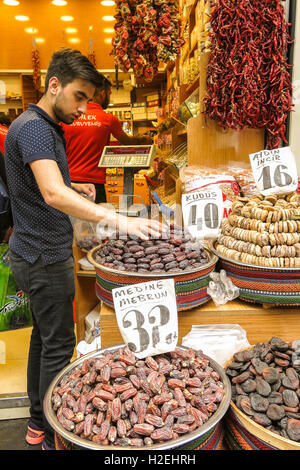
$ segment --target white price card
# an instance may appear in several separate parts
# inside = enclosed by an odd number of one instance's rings
[[[201,239],[209,239],[216,238],[218,235],[223,216],[224,204],[223,191],[219,188],[208,189],[210,188],[185,194],[182,195],[182,209],[184,224],[194,238]]]
[[[284,147],[272,150],[263,150],[249,155],[250,160],[256,184],[260,193],[265,196],[273,194],[282,194],[295,191],[298,185],[298,178],[295,158],[290,147]]]
[[[140,359],[142,359],[150,355],[154,355],[172,351],[176,348],[178,337],[178,318],[176,298],[174,279],[162,279],[116,288],[112,290],[115,311],[119,328],[124,341],[135,355]]]

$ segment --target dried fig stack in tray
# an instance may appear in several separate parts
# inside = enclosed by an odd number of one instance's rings
[[[227,219],[222,222],[221,233],[215,245],[217,254],[231,260],[261,267],[282,268],[300,268],[300,220],[296,220],[300,215],[300,195],[294,192],[286,195],[272,195],[264,197],[260,194],[250,197],[237,197],[233,203],[232,212]]]
[[[199,436],[211,430],[217,425],[228,409],[231,397],[230,383],[222,367],[200,351],[179,347],[168,353],[145,357],[142,361],[138,359],[127,346],[121,345],[92,353],[76,360],[73,364],[66,367],[56,378],[48,389],[44,404],[45,413],[49,422],[55,431],[69,441],[84,447],[93,448],[112,446],[119,448],[146,448],[177,440],[177,446],[189,442],[190,447],[195,440],[195,448],[199,443]]]
[[[274,337],[269,342],[257,344],[249,349],[237,352],[226,366],[226,373],[232,384],[232,400],[238,410],[242,411],[248,418],[264,428],[285,438],[300,443],[300,340],[289,342],[284,341],[280,338]],[[267,434],[263,437],[270,443],[270,439]],[[233,408],[233,413],[237,409]]]

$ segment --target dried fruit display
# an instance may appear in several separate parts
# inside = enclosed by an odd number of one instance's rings
[[[97,246],[103,241],[95,236],[86,236],[76,241],[76,246],[82,250],[88,251]]]
[[[211,43],[211,53],[207,69],[207,92],[204,100],[206,116],[216,121],[221,127],[239,130],[246,128],[265,128],[267,132],[267,148],[271,149],[280,147],[280,139],[286,142],[285,133],[287,117],[292,108],[291,102],[292,96],[292,81],[289,71],[290,67],[287,63],[287,51],[290,40],[289,33],[289,26],[285,19],[284,7],[280,0],[271,1],[267,0],[215,0],[210,19],[212,30],[210,35]]]
[[[300,341],[286,342],[274,336],[269,342],[256,344],[253,348],[236,353],[226,368],[226,372],[232,383],[232,399],[238,408],[258,424],[286,438],[300,443]]]
[[[131,0],[127,1],[121,0],[116,1],[116,13],[115,36],[112,41],[113,47],[112,53],[115,57],[115,65],[125,72],[132,68],[136,76],[142,78],[146,81],[151,81],[158,71],[159,61],[166,62],[175,60],[184,42],[181,33],[181,18],[179,12],[178,0],[146,0],[142,1]]]
[[[224,385],[218,372],[211,367],[209,358],[200,351],[177,348],[172,352],[138,360],[126,345],[113,351],[108,350],[96,357],[88,358],[64,376],[53,390],[51,401],[58,420],[65,429],[84,439],[103,445],[111,445],[141,447],[171,440],[189,433],[202,426],[215,412],[219,407],[225,394]]]
[[[96,262],[101,265],[121,271],[153,274],[170,272],[170,273],[187,271],[196,268],[200,268],[209,261],[209,256],[199,241],[193,241],[190,235],[177,226],[171,225],[170,230],[170,237],[167,239],[149,240],[145,241],[141,240],[111,240],[101,246],[93,255]]]
[[[40,59],[39,50],[36,48],[35,47],[32,51],[32,56],[33,76],[33,82],[36,89],[39,90],[41,86],[41,76],[40,63]]]
[[[217,253],[231,260],[259,266],[281,268],[300,268],[300,220],[295,220],[300,214],[300,195],[294,192],[287,195],[276,196],[272,195],[265,197],[259,194],[251,197],[237,197],[233,203],[232,214],[222,222],[220,235],[215,246]]]

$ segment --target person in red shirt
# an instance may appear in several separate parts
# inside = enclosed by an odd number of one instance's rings
[[[105,77],[103,77],[103,87],[98,90],[98,93],[88,105],[86,114],[84,114],[71,125],[62,124],[65,133],[66,145],[66,149],[71,179],[72,182],[81,183],[94,183],[96,191],[95,203],[106,202],[105,187],[104,187],[106,172],[105,168],[99,168],[98,165],[104,146],[109,145],[111,133],[122,145],[141,145],[152,144],[152,138],[148,136],[130,136],[123,131],[121,123],[118,118],[103,110],[108,107],[111,93],[111,82]]]
[[[0,150],[4,156],[4,144],[6,135],[8,131],[8,127],[0,123]]]

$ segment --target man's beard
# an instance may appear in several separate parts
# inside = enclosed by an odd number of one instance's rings
[[[61,95],[59,93],[58,95],[55,102],[53,106],[53,111],[58,121],[68,125],[72,124],[74,122],[74,118],[71,117],[66,115],[62,110],[62,108],[59,104],[59,101],[63,101],[60,99]]]

